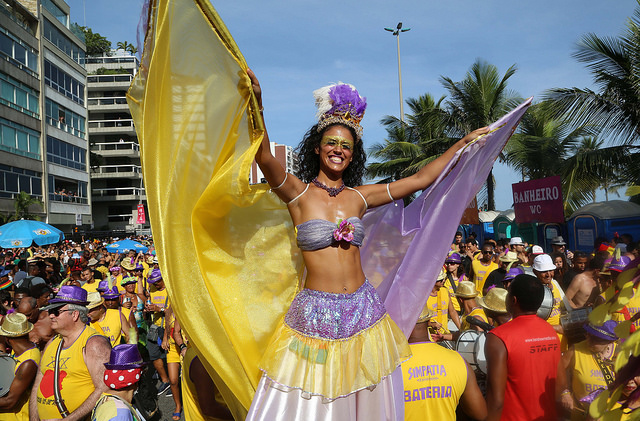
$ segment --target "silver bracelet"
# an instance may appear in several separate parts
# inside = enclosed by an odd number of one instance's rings
[[[395,200],[392,196],[390,192],[390,186],[389,188],[390,183],[387,183],[386,188],[388,195],[391,200],[394,204],[396,206],[398,206],[396,201]]]
[[[275,190],[279,189],[284,185],[286,181],[288,176],[288,172],[285,172],[285,177],[283,181],[276,187],[272,187],[271,189],[272,191]]]

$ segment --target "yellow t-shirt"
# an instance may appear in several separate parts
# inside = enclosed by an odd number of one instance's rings
[[[575,364],[572,373],[572,390],[574,399],[578,401],[593,392],[599,389],[606,389],[607,387],[603,374],[592,353],[589,349],[587,341],[583,341],[576,344],[574,348],[575,350],[574,354]],[[584,414],[578,411],[573,411],[571,419],[576,421],[584,419]],[[581,406],[576,401],[575,406]]]
[[[482,307],[476,307],[467,315],[466,314],[461,317],[461,326],[460,331],[463,332],[463,331],[472,329],[472,327],[470,323],[466,320],[467,316],[469,316],[473,317],[477,316],[481,318],[485,323],[488,323],[488,319]]]
[[[461,309],[460,310],[460,305],[454,294],[455,294],[455,292],[452,285],[451,286],[451,282],[455,282],[456,287],[457,287],[460,281],[466,280],[464,274],[456,281],[456,280],[451,281],[448,277],[444,279],[443,288],[446,288],[449,292],[450,300],[455,310],[459,312]]]
[[[461,396],[465,390],[467,378],[467,368],[462,357],[457,352],[449,350],[434,343],[425,342],[409,344],[414,357],[401,364],[404,388],[405,421],[427,420],[452,421],[456,420],[455,411]]]
[[[480,260],[472,260],[472,268],[474,283],[478,292],[479,296],[483,296],[482,292],[485,281],[488,275],[493,271],[498,268],[498,265],[492,261],[487,265],[483,264]]]
[[[92,327],[85,326],[79,337],[67,348],[62,349],[60,357],[60,379],[61,387],[60,392],[70,413],[76,410],[89,396],[95,389],[92,379],[84,360],[83,351],[89,338],[98,334]],[[41,358],[40,371],[43,376],[37,391],[37,406],[40,419],[59,419],[61,416],[54,402],[54,380],[55,356],[58,345],[61,340],[60,336],[56,336],[45,348]]]
[[[435,320],[442,325],[444,333],[449,333],[448,324],[449,317],[448,316],[448,307],[450,298],[449,293],[447,288],[441,287],[436,296],[429,295],[427,302],[427,307],[433,311],[436,315]]]
[[[169,305],[167,290],[165,287],[161,292],[153,287],[151,287],[150,296],[151,303],[156,305],[162,308],[167,308]],[[162,312],[154,312],[152,315],[153,324],[164,327],[163,322],[164,316]]]
[[[88,283],[88,282],[83,285],[82,286],[83,289],[87,291],[87,293],[93,292],[97,292],[97,288],[99,284],[99,282],[97,281],[92,282],[94,283]]]
[[[0,413],[0,419],[8,421],[29,421],[29,400],[31,389],[30,386],[20,398],[14,408],[16,412],[8,412]],[[41,355],[40,351],[36,346],[25,351],[19,355],[11,354],[12,357],[16,362],[14,373],[15,374],[23,363],[30,360],[34,362],[37,367],[40,363],[40,359]]]
[[[122,336],[122,326],[120,316],[120,311],[115,309],[107,309],[103,320],[98,322],[93,322],[89,325],[97,332],[108,338],[113,348],[116,345],[120,344]]]
[[[560,317],[561,313],[560,308],[560,304],[562,301],[562,297],[561,293],[556,284],[552,282],[551,284],[553,297],[553,308],[550,316],[547,320],[548,323],[555,326],[560,324]]]

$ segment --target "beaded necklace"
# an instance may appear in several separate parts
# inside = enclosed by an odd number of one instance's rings
[[[344,182],[343,181],[340,187],[331,187],[327,186],[321,182],[320,182],[317,178],[317,177],[312,180],[312,182],[315,186],[323,189],[328,192],[328,193],[330,197],[334,197],[336,196],[344,190],[345,186]]]

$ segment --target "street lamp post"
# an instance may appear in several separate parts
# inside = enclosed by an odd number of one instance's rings
[[[397,40],[397,45],[398,67],[399,89],[400,113],[400,118],[402,123],[404,123],[403,101],[402,88],[401,68],[400,51],[400,47],[399,34],[402,32],[407,32],[412,28],[408,28],[402,29],[402,22],[398,22],[396,29],[390,28],[383,28],[387,31],[392,33],[392,35],[396,36]]]

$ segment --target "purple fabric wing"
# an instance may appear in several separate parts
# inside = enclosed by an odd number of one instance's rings
[[[460,204],[469,204],[486,179],[495,160],[505,145],[524,113],[531,104],[531,98],[490,126],[492,132],[467,146],[457,153],[437,180],[406,208],[390,204],[367,211],[363,219],[366,235],[361,251],[364,272],[384,301],[389,314],[408,337],[411,332],[441,269],[466,206]]]

